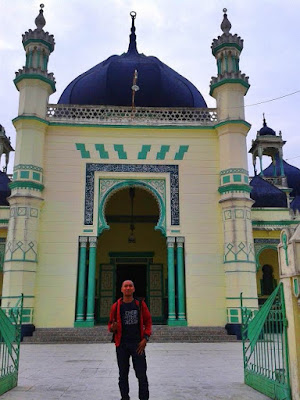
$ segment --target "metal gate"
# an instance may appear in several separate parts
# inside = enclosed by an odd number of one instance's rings
[[[254,311],[243,307],[243,300],[241,295],[242,327],[243,352],[244,360],[244,379],[246,384],[250,386],[273,399],[280,400],[291,400],[291,393],[289,379],[288,349],[287,332],[287,322],[285,308],[283,286],[281,282],[264,304],[259,311]]]
[[[17,386],[18,379],[19,359],[21,335],[21,323],[23,307],[23,295],[16,299],[18,299],[15,307],[4,308],[0,308],[0,396],[4,393]]]

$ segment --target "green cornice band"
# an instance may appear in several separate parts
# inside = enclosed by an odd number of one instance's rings
[[[48,84],[49,84],[53,91],[53,93],[56,91],[55,84],[53,81],[41,75],[37,74],[29,74],[23,73],[25,74],[22,74],[16,78],[13,81],[17,88],[17,83],[24,79],[35,79],[40,80]]]
[[[220,171],[220,175],[222,175],[234,173],[239,173],[248,174],[248,171],[242,168],[229,168],[231,169],[222,170]]]
[[[216,83],[211,85],[210,90],[210,94],[212,97],[213,92],[216,88],[225,84],[232,83],[230,84],[236,83],[240,84],[246,88],[247,90],[245,94],[246,95],[248,90],[250,86],[251,85],[241,79],[234,79],[226,78],[228,79],[223,79],[220,81]]]
[[[30,43],[41,43],[48,47],[49,51],[52,52],[53,52],[54,48],[55,47],[48,42],[42,39],[35,39],[31,38],[33,39],[29,39],[23,43],[24,50],[25,48],[26,50],[26,46]]]
[[[223,43],[213,49],[212,52],[215,57],[215,54],[221,49],[225,47],[233,47],[237,49],[238,49],[241,53],[242,49],[237,43]]]
[[[0,219],[0,224],[8,224],[9,222],[9,220],[7,219]]]
[[[30,189],[37,190],[42,192],[44,188],[44,186],[45,185],[34,182],[28,181],[14,181],[8,184],[8,186],[12,189]]]
[[[46,120],[39,117],[33,116],[25,116],[21,115],[17,117],[12,120],[13,124],[18,121],[21,120],[35,120],[44,124],[49,125],[49,122]]]
[[[219,193],[222,194],[229,192],[245,192],[250,193],[252,189],[252,187],[248,185],[244,184],[232,184],[228,185],[222,186],[218,188]]]
[[[254,221],[256,220],[252,221],[252,225],[255,226],[271,226],[276,225],[280,226],[291,225],[295,225],[299,223],[296,221],[287,220],[275,221]]]
[[[30,164],[19,164],[15,166],[13,170],[16,171],[21,169],[26,170],[32,170],[40,172],[43,172],[43,168]]]
[[[227,121],[223,121],[215,125],[214,128],[217,128],[224,125],[231,124],[242,124],[246,126],[246,127],[250,129],[251,128],[251,124],[244,120],[225,120]]]

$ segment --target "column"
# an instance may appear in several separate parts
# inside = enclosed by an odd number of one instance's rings
[[[88,287],[87,310],[87,316],[86,321],[88,326],[94,326],[94,315],[95,293],[95,284],[96,262],[96,255],[97,237],[89,237],[89,262],[88,283]]]
[[[282,148],[277,149],[279,150],[280,167],[281,175],[282,177],[285,176],[283,162],[283,153]]]
[[[178,320],[182,322],[182,325],[186,325],[185,304],[185,285],[184,268],[183,249],[184,237],[178,237],[176,238],[177,248],[177,268],[178,298]]]
[[[84,321],[84,302],[85,298],[86,276],[86,252],[87,242],[88,238],[80,235],[79,240],[80,251],[79,258],[78,282],[77,299],[76,322]]]
[[[261,147],[258,148],[258,153],[260,164],[260,171],[261,169],[260,175],[263,176],[264,176],[263,171],[263,166],[262,161],[263,151]]]
[[[171,325],[173,321],[177,320],[176,319],[175,308],[175,281],[174,260],[174,251],[175,237],[167,237],[168,260],[168,324]]]

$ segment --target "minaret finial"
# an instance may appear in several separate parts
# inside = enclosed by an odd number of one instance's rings
[[[44,4],[40,4],[39,16],[38,14],[37,18],[36,16],[35,23],[37,27],[37,30],[40,31],[42,30],[46,23],[46,21],[43,15],[43,12]]]
[[[137,52],[136,40],[136,36],[135,32],[136,28],[135,29],[134,21],[136,17],[137,13],[135,11],[131,11],[130,14],[130,15],[132,19],[132,24],[131,28],[130,41],[129,45],[128,52]]]
[[[221,29],[224,33],[225,35],[229,35],[230,30],[231,28],[231,24],[227,17],[227,9],[225,8],[223,9],[224,15],[224,16],[223,20],[221,24]]]

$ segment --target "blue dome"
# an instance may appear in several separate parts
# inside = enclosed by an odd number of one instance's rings
[[[283,163],[284,175],[286,176],[287,180],[287,184],[289,188],[293,189],[289,196],[293,197],[300,196],[300,170],[296,167],[289,164],[285,161],[283,159]],[[263,172],[264,176],[269,177],[273,176],[274,174],[274,168],[272,162]],[[278,155],[276,157],[276,176],[280,176],[281,174],[280,165],[280,161]]]
[[[142,107],[192,107],[207,108],[206,103],[201,94],[193,84],[155,57],[138,53],[136,46],[135,28],[133,23],[131,30],[130,41],[128,52],[121,55],[114,55],[82,74],[72,81],[63,92],[58,102],[62,104],[97,105],[128,106],[132,106],[132,90],[134,71],[138,70],[138,79],[137,84],[139,89],[135,94],[135,106]]]
[[[263,123],[263,127],[259,130],[259,134],[262,136],[269,135],[276,136],[276,134],[274,130],[267,126],[267,124],[265,119],[264,117]]]
[[[250,196],[255,202],[252,207],[268,207],[275,208],[280,207],[287,208],[287,199],[285,193],[283,192],[275,186],[258,176],[254,176],[250,183],[252,188]]]

